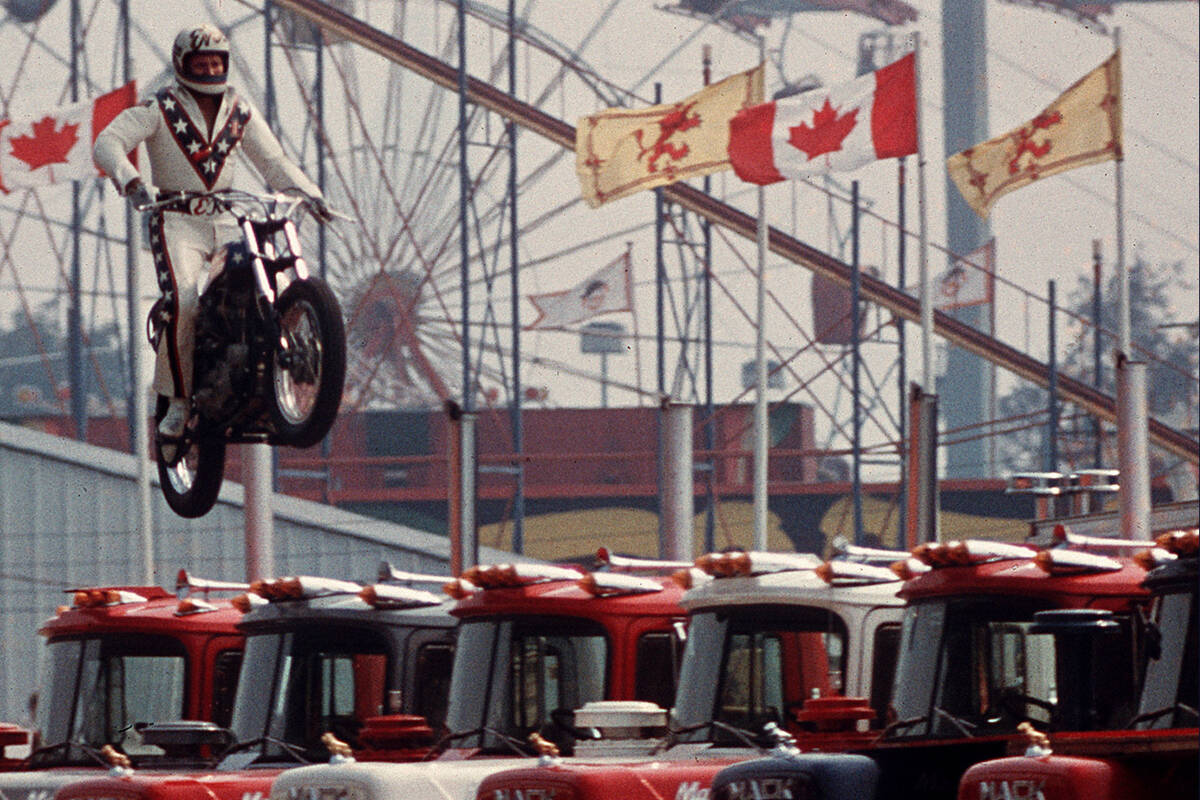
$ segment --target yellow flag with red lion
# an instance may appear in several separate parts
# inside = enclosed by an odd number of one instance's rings
[[[730,76],[678,102],[637,109],[610,109],[580,118],[576,131],[576,166],[583,198],[593,208],[620,197],[685,179],[707,175],[730,168],[728,152],[729,122],[740,110],[761,103],[763,96],[763,70],[761,66]]]
[[[1122,157],[1121,71],[1119,50],[1102,64],[1079,80],[1031,121],[1009,132],[950,156],[947,161],[947,171],[969,205],[985,219],[1000,196],[1043,178],[1077,167]]]

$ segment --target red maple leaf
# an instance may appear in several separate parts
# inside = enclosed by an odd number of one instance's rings
[[[808,155],[810,161],[820,155],[840,150],[843,141],[856,125],[857,108],[839,117],[837,110],[832,107],[827,96],[823,106],[814,112],[812,128],[806,122],[790,128],[789,143]]]
[[[61,129],[57,129],[58,119],[47,116],[32,125],[32,136],[13,137],[11,141],[12,147],[12,156],[28,164],[31,171],[43,166],[56,163],[68,163],[66,156],[77,141],[78,124],[64,124]]]

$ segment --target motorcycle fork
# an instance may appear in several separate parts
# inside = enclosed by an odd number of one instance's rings
[[[242,221],[243,232],[251,250],[256,281],[262,293],[273,303],[275,291],[275,274],[290,268],[294,270],[297,280],[306,280],[310,277],[307,263],[301,254],[301,245],[295,223],[290,219],[254,222],[247,220]],[[283,234],[287,251],[279,252],[275,245],[275,236],[278,232]],[[270,262],[270,272],[266,267]]]

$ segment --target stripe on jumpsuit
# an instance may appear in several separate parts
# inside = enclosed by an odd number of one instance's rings
[[[159,343],[159,347],[166,346],[168,350],[168,361],[174,389],[173,397],[183,397],[185,384],[176,339],[178,311],[178,293],[164,234],[164,212],[160,210],[150,215],[149,221],[150,239],[159,291],[166,302],[161,306],[159,321],[164,324],[163,337]]]

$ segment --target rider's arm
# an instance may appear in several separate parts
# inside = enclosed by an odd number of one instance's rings
[[[94,160],[122,191],[134,179],[142,176],[127,154],[135,150],[140,143],[154,134],[161,119],[161,115],[153,104],[143,104],[123,110],[97,137],[93,149]]]
[[[310,197],[321,198],[322,194],[318,186],[305,175],[303,171],[284,154],[282,147],[257,109],[253,109],[242,141],[243,152],[272,190],[282,192],[290,190],[297,190]]]

